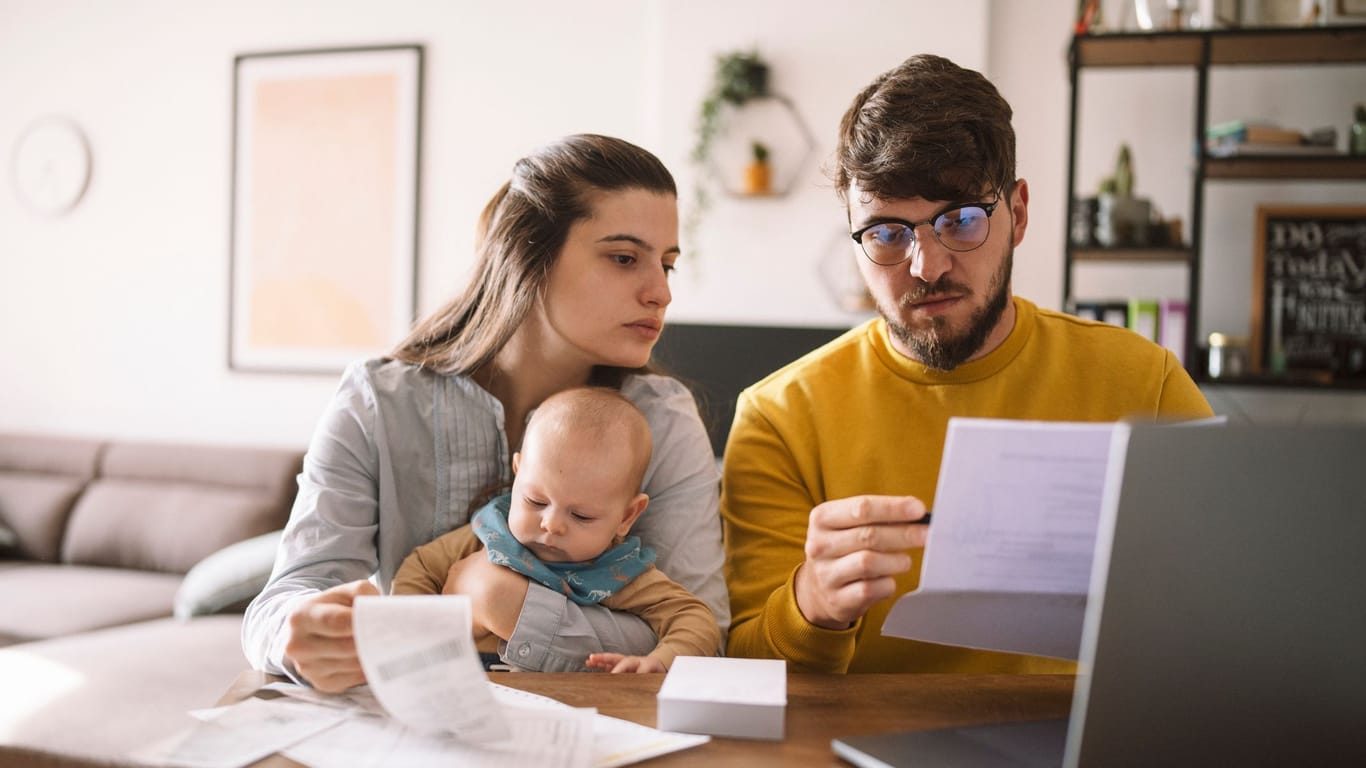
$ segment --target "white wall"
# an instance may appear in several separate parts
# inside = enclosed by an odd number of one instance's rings
[[[58,219],[35,214],[20,204],[9,181],[0,185],[0,429],[302,446],[335,385],[335,376],[243,374],[226,369],[232,67],[239,53],[393,43],[422,43],[426,54],[418,306],[424,313],[457,290],[467,276],[474,219],[515,159],[542,141],[577,130],[617,134],[656,151],[676,173],[687,205],[695,175],[688,162],[695,116],[717,53],[756,46],[773,65],[773,87],[793,98],[815,136],[818,151],[789,196],[780,200],[748,201],[717,197],[675,282],[674,320],[820,325],[856,322],[827,296],[820,260],[850,258],[841,211],[822,171],[840,113],[865,82],[915,52],[937,52],[992,75],[1016,109],[1021,174],[1032,182],[1031,227],[1016,260],[1015,290],[1048,306],[1060,305],[1067,102],[1066,53],[1072,3],[987,0],[955,3],[952,15],[932,0],[745,2],[714,0],[582,0],[577,3],[319,0],[120,1],[0,0],[0,152],[8,177],[9,154],[25,125],[44,114],[64,114],[81,123],[94,149],[94,172],[86,198]]]

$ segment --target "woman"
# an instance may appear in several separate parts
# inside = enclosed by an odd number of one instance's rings
[[[355,596],[388,592],[394,572],[411,549],[467,522],[471,504],[483,491],[511,482],[511,455],[519,447],[528,415],[543,399],[560,390],[589,383],[616,386],[647,416],[655,447],[642,489],[652,500],[633,532],[657,552],[657,567],[708,603],[722,628],[729,622],[718,517],[718,476],[708,439],[689,391],[675,380],[645,370],[671,298],[667,277],[678,257],[676,187],[667,169],[651,154],[625,141],[597,135],[575,135],[552,144],[521,160],[481,215],[476,274],[465,292],[419,324],[389,357],[350,365],[309,446],[296,500],[269,584],[246,611],[243,650],[256,668],[304,681],[323,691],[339,691],[364,682],[351,633],[351,606]],[[484,558],[469,558],[453,567],[447,581],[471,599],[474,624],[502,639],[501,656],[514,667],[550,671],[579,670],[590,651],[647,654],[655,637],[638,617],[580,605]]]

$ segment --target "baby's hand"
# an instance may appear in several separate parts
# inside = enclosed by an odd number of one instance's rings
[[[588,658],[586,665],[589,669],[614,673],[655,673],[667,671],[666,667],[658,660],[650,656],[627,656],[617,653],[604,653],[592,653]]]

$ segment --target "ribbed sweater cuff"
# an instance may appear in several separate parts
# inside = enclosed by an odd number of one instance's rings
[[[779,656],[788,660],[796,671],[835,673],[845,673],[852,659],[856,636],[861,619],[848,629],[840,630],[826,629],[810,623],[802,614],[796,602],[794,582],[795,568],[783,586],[770,595],[765,612],[765,633]]]

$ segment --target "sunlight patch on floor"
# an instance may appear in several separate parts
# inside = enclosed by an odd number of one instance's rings
[[[13,692],[19,694],[0,697],[0,742],[18,735],[26,718],[83,685],[86,679],[82,673],[46,658],[15,650],[2,650],[0,654],[0,684],[7,693]]]

